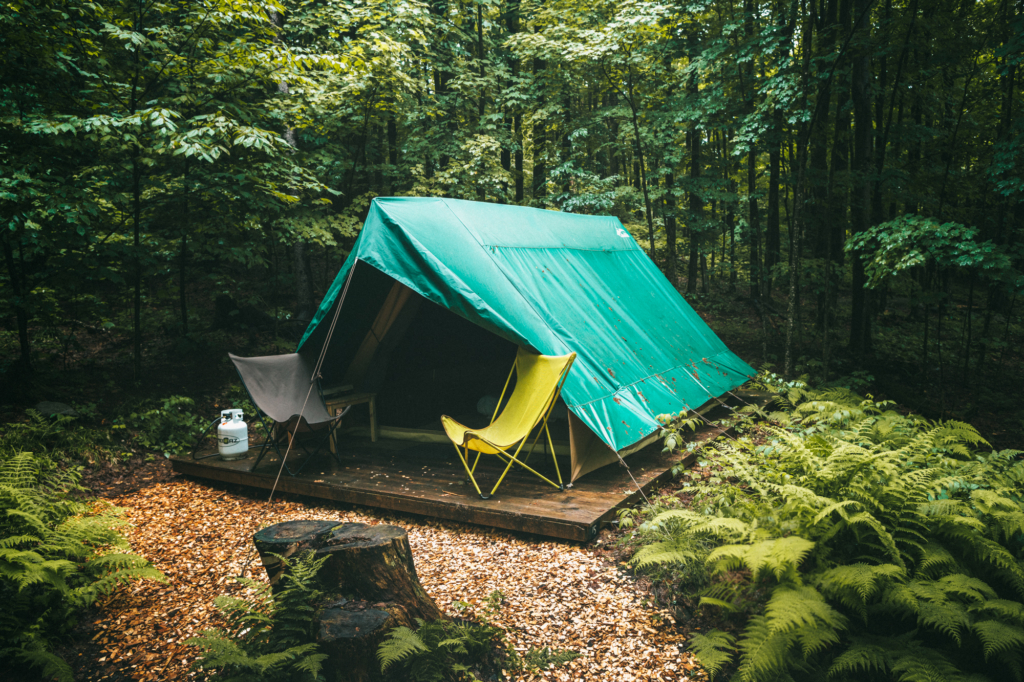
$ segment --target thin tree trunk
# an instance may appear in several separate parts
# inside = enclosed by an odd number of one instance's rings
[[[190,181],[189,177],[190,165],[190,160],[186,157],[184,161],[184,170],[183,174],[184,186],[182,225],[179,258],[179,301],[181,317],[182,336],[187,336],[189,332],[188,319],[187,290],[188,236],[191,228],[190,217]]]
[[[13,306],[15,313],[19,342],[20,354],[17,364],[27,370],[31,370],[31,345],[28,330],[29,315],[27,310],[25,297],[27,288],[24,276],[24,267],[19,269],[15,261],[11,240],[20,235],[20,230],[14,231],[3,229],[3,235],[4,255],[14,296]]]
[[[702,170],[702,132],[695,128],[688,132],[691,165],[690,170],[691,189],[689,193],[689,217],[688,221],[689,243],[689,259],[687,277],[687,294],[696,294],[699,274],[704,218],[704,201],[699,191],[699,186]]]
[[[973,312],[976,275],[973,271],[970,277],[968,299],[966,314],[966,340],[964,346],[964,360],[963,381],[964,385],[969,385],[969,374],[972,339],[972,322]]]
[[[797,339],[797,326],[799,322],[799,296],[801,260],[801,246],[803,239],[803,227],[805,210],[803,201],[804,183],[810,133],[815,126],[820,107],[816,106],[810,123],[799,123],[796,159],[796,180],[794,186],[794,205],[790,228],[788,309],[784,365],[784,374],[792,377],[795,364],[795,346]],[[801,48],[802,52],[801,86],[800,109],[806,109],[809,84],[811,56],[813,52],[813,23],[809,11],[804,18],[803,36]]]
[[[855,124],[854,129],[854,177],[851,201],[851,231],[855,234],[868,230],[869,222],[872,158],[871,143],[874,124],[870,103],[871,55],[866,45],[861,45],[852,61],[852,94]],[[854,353],[864,353],[870,349],[870,321],[868,313],[868,292],[865,286],[867,281],[862,260],[856,256],[853,260],[851,332],[850,347]],[[864,31],[865,43],[870,30],[869,23],[863,19],[872,0],[855,0],[855,9],[859,25],[854,31]]]
[[[772,127],[769,137],[769,184],[768,188],[764,262],[765,274],[763,278],[765,285],[764,296],[771,296],[772,281],[771,276],[771,271],[781,260],[780,192],[782,130],[782,109],[776,109],[772,117]]]
[[[397,134],[397,126],[394,116],[389,116],[387,123],[388,165],[389,164],[387,176],[387,193],[392,196],[395,191],[394,183],[397,176],[398,153]]]
[[[645,213],[650,242],[650,258],[656,263],[655,240],[652,205],[648,187],[645,164],[645,159],[638,119],[638,110],[636,104],[632,68],[630,66],[627,71],[627,81],[628,95],[627,102],[630,108],[634,133],[635,146],[638,162],[640,184],[645,204]]]
[[[677,254],[677,232],[676,203],[674,193],[674,175],[671,170],[666,174],[665,181],[664,208],[665,214],[664,218],[666,234],[666,260],[665,271],[668,279],[674,287],[678,287],[678,281],[676,268]]]
[[[760,301],[762,293],[762,273],[760,249],[760,220],[756,195],[756,146],[752,140],[747,156],[748,223],[750,228],[749,268],[750,282],[750,296],[756,303],[761,319],[762,329],[765,329],[764,316]],[[755,33],[755,0],[744,0],[745,34],[752,41]],[[750,101],[746,104],[750,113],[755,110],[756,89],[754,76],[755,72],[755,60],[750,59],[747,70],[750,83],[746,87],[749,93]],[[766,344],[766,334],[763,340],[765,359],[767,355]]]
[[[141,326],[141,294],[142,272],[141,242],[141,170],[136,149],[132,157],[132,198],[133,220],[133,344],[133,376],[136,381],[141,380],[142,331]]]
[[[524,158],[523,145],[522,122],[522,114],[518,112],[513,116],[514,132],[516,147],[514,153],[515,175],[515,199],[516,203],[522,203],[525,197],[524,184]]]
[[[547,169],[546,164],[546,122],[537,118],[533,126],[533,172],[532,195],[535,201],[540,198],[546,196]],[[546,68],[546,60],[534,58],[533,63],[533,71],[535,82],[543,77],[543,73]],[[538,107],[543,107],[543,94],[538,99]]]

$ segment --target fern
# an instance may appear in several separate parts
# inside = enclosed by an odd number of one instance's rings
[[[397,667],[401,669],[400,678],[421,682],[438,682],[463,679],[474,669],[485,667],[490,663],[489,659],[495,654],[504,662],[504,631],[487,623],[457,622],[440,620],[427,622],[417,619],[418,627],[416,631],[400,626],[392,630],[378,648],[378,657],[383,672]]]
[[[581,655],[573,650],[563,649],[552,649],[544,647],[539,649],[533,648],[529,649],[522,657],[522,668],[527,671],[532,672],[536,672],[546,670],[553,666],[559,667],[577,658]]]
[[[287,568],[282,578],[282,589],[274,595],[267,583],[241,578],[237,580],[251,591],[251,596],[245,599],[231,596],[217,597],[215,604],[229,625],[225,630],[205,630],[200,636],[187,640],[186,644],[197,648],[202,652],[192,667],[211,673],[211,678],[225,682],[271,682],[304,679],[317,680],[327,655],[319,653],[312,630],[314,611],[313,604],[321,594],[314,588],[316,574],[327,558],[316,559],[311,551],[291,560],[277,555]]]
[[[480,622],[439,620],[430,622],[417,619],[417,630],[402,626],[392,629],[378,648],[377,654],[383,672],[390,672],[398,679],[420,682],[439,682],[480,679],[480,674],[488,679],[507,669],[535,672],[553,665],[558,667],[580,656],[574,651],[545,648],[529,650],[520,658],[506,640],[504,630],[488,622],[487,617],[499,613],[504,596],[496,590],[489,597],[482,613],[478,615]]]
[[[728,633],[717,630],[712,630],[705,634],[698,633],[694,634],[689,643],[692,650],[713,680],[727,665],[733,661],[733,654],[735,650],[735,638]]]
[[[706,613],[720,612],[723,624],[742,614],[741,604],[758,608],[737,637],[717,629],[690,640],[694,653],[713,677],[728,675],[735,680],[806,679],[857,680],[1022,680],[1024,635],[1024,463],[1016,451],[986,452],[987,444],[972,426],[959,422],[934,422],[893,412],[889,404],[865,400],[847,390],[818,391],[792,383],[776,396],[775,424],[761,428],[768,441],[758,444],[747,437],[706,447],[725,482],[714,486],[692,481],[693,505],[688,510],[661,500],[640,513],[634,566],[647,571],[670,564],[689,569],[703,561],[711,583],[698,589]]]
[[[117,533],[123,523],[117,509],[108,505],[96,507],[72,497],[83,493],[76,470],[60,471],[31,453],[18,453],[0,465],[0,594],[4,594],[4,608],[0,615],[0,656],[16,660],[48,677],[63,681],[71,679],[71,668],[52,652],[52,645],[72,630],[81,611],[118,586],[139,579],[165,580],[163,576],[141,557],[124,553],[128,543]]]
[[[429,652],[428,648],[416,632],[404,626],[400,626],[391,631],[378,649],[378,658],[381,664],[382,671],[387,671],[388,668],[418,652]],[[419,624],[423,626],[423,620]]]

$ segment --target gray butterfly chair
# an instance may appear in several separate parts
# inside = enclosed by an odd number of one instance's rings
[[[296,476],[327,446],[333,433],[352,406],[335,415],[331,415],[327,408],[318,378],[310,391],[310,378],[313,373],[313,364],[298,353],[248,358],[239,357],[228,353],[252,402],[258,410],[255,423],[264,434],[264,442],[250,471],[255,469],[272,448],[283,460],[287,446],[289,431],[296,430],[292,453],[298,448],[305,457],[294,471],[285,460],[284,468],[290,476]],[[313,432],[309,438],[299,438],[298,434],[302,429]],[[333,453],[336,461],[340,463],[337,454]]]

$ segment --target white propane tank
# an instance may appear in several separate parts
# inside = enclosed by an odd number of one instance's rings
[[[242,421],[243,413],[241,409],[222,410],[221,420],[217,430],[218,449],[221,460],[228,461],[240,459],[242,455],[248,451],[248,428],[246,423]]]

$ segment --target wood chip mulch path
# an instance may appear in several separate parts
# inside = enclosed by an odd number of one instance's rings
[[[169,583],[140,582],[116,592],[95,609],[83,627],[89,643],[67,653],[80,680],[190,680],[202,677],[190,668],[198,653],[183,641],[221,622],[212,600],[222,594],[242,592],[234,578],[243,572],[249,578],[266,579],[250,538],[257,529],[282,521],[302,518],[401,525],[408,531],[418,574],[429,595],[449,614],[457,613],[452,602],[463,601],[480,608],[494,589],[506,596],[496,623],[507,630],[509,639],[518,650],[545,647],[576,650],[582,656],[562,667],[533,674],[521,673],[513,679],[574,681],[593,680],[680,682],[705,679],[669,616],[650,607],[634,579],[613,563],[573,543],[535,539],[497,530],[405,516],[289,496],[268,506],[264,495],[243,488],[215,487],[173,475],[162,461],[131,474],[140,485],[99,485],[97,492],[124,509],[131,526],[124,530],[135,552],[147,558],[168,577]]]

